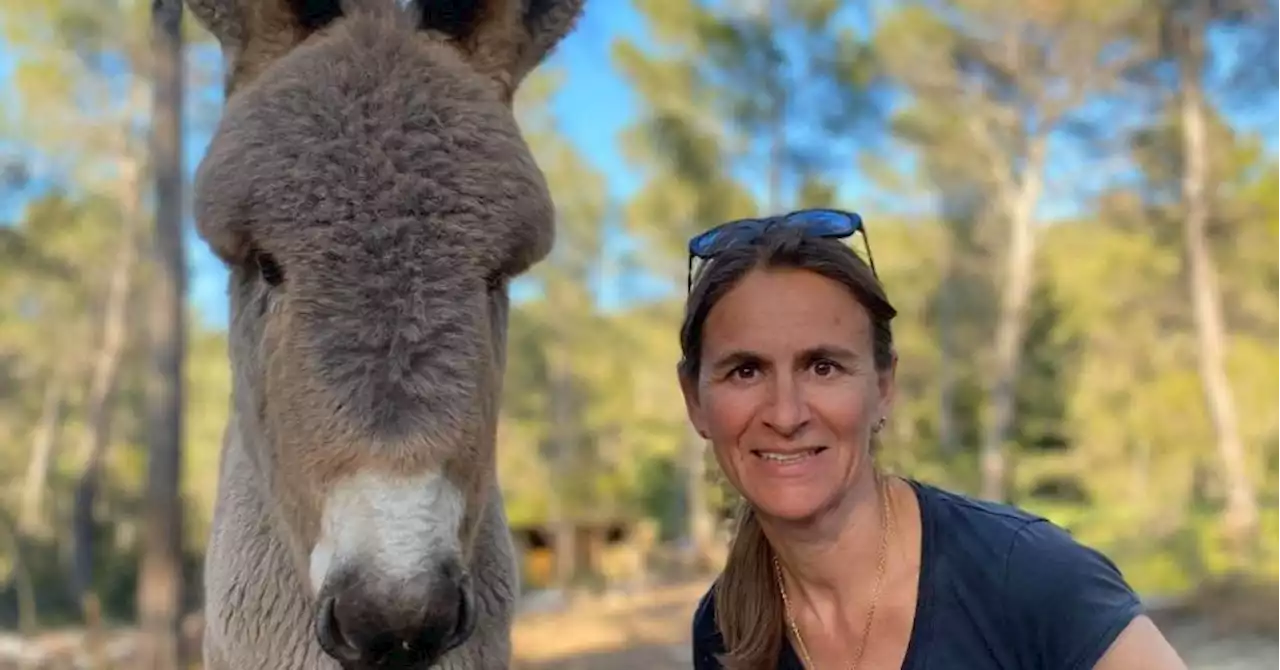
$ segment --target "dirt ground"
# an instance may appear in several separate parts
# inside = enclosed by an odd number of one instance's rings
[[[656,588],[634,596],[606,601],[579,602],[561,612],[522,614],[514,634],[515,670],[684,670],[690,667],[688,631],[693,609],[707,582],[701,582]],[[1162,628],[1192,670],[1271,670],[1277,667],[1280,656],[1276,638],[1233,632],[1194,618],[1161,622]]]
[[[514,631],[514,670],[664,670],[690,667],[688,632],[694,608],[707,583],[694,583],[659,587],[629,596],[578,602],[561,612],[522,614]]]
[[[630,595],[582,600],[560,609],[543,597],[526,598],[514,632],[514,670],[685,670],[690,667],[689,627],[693,609],[710,580],[706,579],[660,586]],[[1211,611],[1230,614],[1209,620],[1203,608],[1183,610],[1159,609],[1158,624],[1192,670],[1271,670],[1280,665],[1280,653],[1277,648],[1276,587],[1271,585],[1255,607],[1218,608]],[[84,651],[82,631],[49,632],[38,640],[26,640],[14,635],[0,634],[0,670],[40,669],[57,670],[86,667],[80,661]],[[135,664],[128,662],[132,636],[124,634],[107,643],[106,656],[119,660],[111,666],[130,669]],[[197,635],[189,643],[192,649],[198,649]],[[1247,598],[1232,596],[1233,603]]]

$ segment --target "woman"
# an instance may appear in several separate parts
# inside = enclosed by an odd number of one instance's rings
[[[690,242],[691,285],[681,337],[680,379],[691,423],[713,446],[720,467],[745,502],[725,569],[698,605],[693,624],[694,668],[877,668],[995,670],[1076,668],[1173,670],[1186,667],[1142,610],[1140,601],[1111,562],[1048,521],[1012,507],[972,499],[919,482],[879,475],[874,462],[876,435],[884,428],[894,399],[896,358],[889,321],[896,315],[873,270],[838,239],[862,229],[858,215],[831,210],[808,210],[770,219],[732,222],[703,233]],[[705,261],[693,282],[693,257]]]

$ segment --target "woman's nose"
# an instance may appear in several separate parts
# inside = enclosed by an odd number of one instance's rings
[[[789,437],[798,432],[809,420],[810,414],[802,386],[794,375],[776,375],[769,404],[764,415],[764,422],[781,435]]]

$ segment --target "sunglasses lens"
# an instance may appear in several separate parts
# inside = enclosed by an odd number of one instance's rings
[[[783,219],[744,219],[725,224],[699,234],[690,240],[688,247],[690,255],[701,258],[708,258],[723,250],[741,243],[748,243],[763,233],[764,229],[772,225],[780,225],[804,230],[807,235],[817,237],[847,237],[861,228],[862,223],[859,215],[827,210],[806,210],[791,214]]]
[[[803,227],[809,235],[822,237],[841,237],[850,235],[860,228],[861,222],[860,217],[832,211],[815,210],[796,213],[793,217],[788,218],[787,225]]]
[[[717,241],[724,237],[727,231],[723,228],[716,228],[705,232],[691,239],[689,245],[689,252],[695,256],[704,257],[712,251],[716,246]]]
[[[706,257],[742,242],[749,241],[759,235],[763,227],[763,221],[751,219],[744,219],[721,226],[705,232],[691,240],[689,247],[692,254],[699,257]]]

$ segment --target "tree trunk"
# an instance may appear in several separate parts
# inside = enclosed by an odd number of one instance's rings
[[[91,605],[86,600],[92,590],[94,537],[95,529],[94,508],[104,462],[111,438],[111,415],[120,364],[124,351],[128,321],[128,309],[139,242],[137,236],[139,171],[136,163],[126,157],[121,162],[120,203],[121,211],[120,248],[109,280],[104,302],[101,345],[94,358],[86,407],[88,419],[77,456],[83,468],[74,493],[72,529],[73,561],[70,583],[73,596],[87,618]]]
[[[936,337],[939,349],[937,439],[939,450],[946,457],[954,456],[964,448],[960,443],[960,427],[956,410],[958,387],[963,378],[962,354],[964,347],[960,344],[958,331],[969,303],[967,269],[972,260],[972,230],[982,217],[989,189],[980,189],[970,175],[956,174],[954,170],[937,167],[929,169],[930,179],[940,191],[941,218],[946,224],[941,263],[941,282],[934,299],[936,319]]]
[[[29,638],[39,632],[38,609],[35,584],[26,561],[26,544],[21,533],[14,531],[7,516],[0,512],[0,538],[3,542],[0,546],[8,545],[12,553],[12,581],[17,603],[18,631],[22,636]]]
[[[1182,195],[1184,210],[1184,241],[1190,294],[1198,343],[1198,366],[1206,402],[1216,436],[1227,498],[1224,513],[1224,526],[1236,557],[1250,544],[1258,523],[1257,503],[1247,468],[1244,445],[1239,429],[1235,402],[1226,369],[1226,333],[1216,270],[1210,252],[1206,230],[1210,214],[1208,196],[1206,106],[1202,84],[1204,61],[1203,27],[1208,22],[1198,16],[1181,27],[1180,52],[1178,56],[1181,82],[1180,101],[1183,164]]]
[[[549,385],[551,410],[553,455],[552,460],[554,480],[567,483],[574,480],[577,474],[573,470],[575,437],[571,392],[572,385],[570,355],[562,346],[557,346],[551,352]],[[578,573],[574,510],[570,499],[570,490],[567,486],[551,495],[551,519],[555,527],[556,582],[560,588],[568,590],[573,586]],[[561,332],[561,343],[566,335]]]
[[[784,75],[780,64],[779,71],[765,73],[770,109],[770,137],[767,179],[768,183],[766,215],[778,215],[783,207],[782,196],[782,180],[787,142],[785,131],[786,114],[785,105],[785,92],[779,78]],[[778,0],[769,0],[767,21],[776,30],[780,23],[779,18],[783,9]]]
[[[956,303],[959,297],[958,255],[960,250],[954,231],[946,242],[944,279],[938,291],[937,304],[937,330],[936,335],[939,345],[938,392],[938,417],[937,438],[940,452],[949,457],[957,453],[959,449],[955,423],[956,354],[955,349]]]
[[[48,530],[44,515],[44,506],[46,486],[55,448],[57,444],[60,424],[65,398],[65,375],[62,370],[54,369],[50,373],[42,403],[42,407],[32,444],[32,453],[24,479],[18,522],[19,535],[26,537],[36,536]]]
[[[685,512],[688,523],[688,529],[691,554],[691,568],[700,571],[709,567],[711,545],[714,534],[714,523],[707,503],[706,468],[705,456],[706,442],[690,424],[686,432],[685,464],[686,478]]]
[[[1004,201],[1010,228],[1010,239],[995,337],[995,371],[989,393],[989,413],[981,451],[981,497],[1001,502],[1007,498],[1007,457],[1005,445],[1015,420],[1016,389],[1021,359],[1022,340],[1026,317],[1026,309],[1033,283],[1033,265],[1035,253],[1034,225],[1035,214],[1042,188],[1043,138],[1032,142],[1017,193],[1005,194]]]
[[[156,187],[156,214],[154,252],[159,270],[152,285],[150,343],[154,355],[147,402],[149,407],[148,468],[145,545],[138,585],[138,608],[141,626],[140,667],[149,670],[176,670],[180,667],[179,630],[183,580],[182,559],[182,502],[180,497],[185,321],[185,259],[183,245],[182,192],[183,178],[182,151],[183,41],[181,30],[182,0],[152,0],[154,110],[150,151]]]

